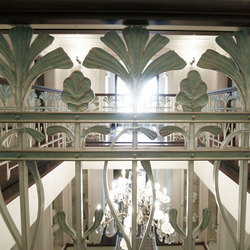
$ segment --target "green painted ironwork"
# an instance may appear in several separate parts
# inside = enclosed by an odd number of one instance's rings
[[[0,99],[2,100],[4,107],[7,107],[8,105],[8,101],[12,96],[13,98],[13,94],[11,89],[10,86],[6,85],[0,85]]]
[[[0,34],[0,52],[7,62],[0,58],[0,72],[6,79],[10,85],[15,98],[16,104],[18,110],[24,110],[24,102],[26,95],[35,79],[45,71],[58,68],[59,69],[67,69],[72,67],[73,65],[70,59],[61,47],[44,56],[32,66],[32,64],[38,55],[48,46],[53,42],[53,37],[44,33],[40,33],[31,45],[31,41],[33,33],[32,28],[28,27],[18,26],[9,30],[9,35],[11,42],[12,48],[8,43],[2,34]]]
[[[235,40],[230,34],[225,34],[218,37],[216,39],[217,44],[227,52],[231,56],[231,60],[225,56],[224,56],[213,50],[209,49],[204,53],[198,62],[197,66],[202,68],[215,70],[223,73],[230,77],[237,85],[238,89],[241,94],[245,111],[250,111],[250,83],[249,81],[250,73],[249,69],[250,65],[250,53],[249,49],[250,45],[250,30],[240,30],[235,32],[234,33]]]
[[[66,103],[67,103],[68,107],[71,111],[77,112],[86,110],[88,108],[89,104],[95,97],[94,93],[91,88],[91,84],[90,80],[83,75],[82,72],[78,71],[74,71],[71,75],[70,77],[66,78],[63,84],[62,101]]]
[[[31,112],[3,112],[0,116],[0,122],[26,123],[45,122],[50,122],[61,123],[65,122],[82,123],[110,123],[117,122],[130,123],[134,122],[143,123],[147,122],[162,123],[168,122],[171,123],[219,123],[227,122],[248,123],[250,122],[250,112],[246,112],[228,113],[224,112],[222,113],[188,112],[183,113],[179,112],[140,113],[118,113],[102,112],[104,113],[97,112],[81,113],[63,112],[53,113]]]
[[[180,91],[178,95],[176,97],[177,102],[179,102],[182,106],[184,111],[189,112],[193,112],[191,111],[197,112],[201,111],[202,107],[206,106],[206,105],[208,101],[207,91],[207,87],[206,83],[202,81],[201,77],[198,71],[193,70],[189,72],[187,78],[181,81],[180,86]]]
[[[172,70],[178,70],[182,69],[186,66],[186,62],[173,51],[168,51],[156,59],[151,62],[150,61],[164,46],[168,44],[169,39],[159,34],[154,35],[152,39],[149,42],[149,32],[146,28],[136,27],[129,27],[122,30],[122,32],[125,43],[119,35],[113,30],[105,34],[105,36],[101,38],[101,41],[113,51],[119,58],[119,59],[100,48],[92,48],[84,60],[82,65],[88,68],[94,68],[107,70],[119,76],[128,87],[133,97],[134,106],[136,109],[137,105],[136,103],[137,99],[136,96],[139,96],[142,89],[149,80],[161,73]],[[122,59],[122,63],[118,62]]]

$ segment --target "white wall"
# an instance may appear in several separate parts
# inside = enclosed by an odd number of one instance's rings
[[[219,177],[219,188],[220,192],[221,200],[224,206],[228,211],[235,219],[236,220],[238,220],[238,204],[239,194],[238,196],[239,187],[238,185],[223,173],[220,170]],[[210,163],[205,161],[201,161],[199,162],[195,162],[195,172],[199,177],[211,191],[212,192],[214,193],[213,180],[213,165]],[[246,231],[249,235],[250,231],[250,214],[248,213],[247,212],[246,225]],[[248,192],[247,195],[247,211],[250,211],[250,195]]]
[[[45,211],[52,202],[58,195],[68,184],[73,178],[75,174],[74,162],[65,161],[53,170],[48,174],[42,178],[42,182],[44,187],[45,199]],[[9,250],[15,243],[10,233],[3,220],[0,214],[0,226],[1,230],[0,239],[0,249]],[[30,221],[30,226],[34,223],[36,219],[38,206],[36,190],[35,184],[29,188],[29,199]],[[8,204],[7,207],[19,231],[21,230],[20,215],[20,207],[19,205],[20,201],[19,196]],[[60,178],[57,177],[60,176]]]

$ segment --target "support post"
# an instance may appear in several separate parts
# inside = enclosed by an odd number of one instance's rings
[[[133,161],[132,162],[132,228],[131,232],[132,244],[132,250],[136,250],[137,248],[137,225],[137,161],[135,160]],[[132,146],[133,149],[137,149],[138,142],[137,131],[134,131],[133,133]],[[137,123],[133,123],[133,127],[137,127]]]
[[[239,203],[238,218],[237,237],[237,241],[239,245],[239,250],[245,250],[245,236],[246,216],[247,197],[247,193],[248,173],[248,161],[246,160],[242,160],[244,161],[240,161],[239,168]],[[249,135],[248,133],[244,133],[243,135],[242,133],[242,143],[241,147],[245,149],[249,149]],[[249,124],[243,124],[244,128],[249,128]]]
[[[194,250],[195,244],[194,240],[193,239],[193,186],[194,166],[194,161],[190,160],[188,163],[187,176],[187,197],[186,216],[187,220],[186,229],[186,237],[187,237],[185,245],[185,249],[188,250]],[[190,122],[189,127],[189,143],[190,149],[194,149],[194,145],[195,141],[194,138],[195,128],[195,124]]]
[[[29,212],[29,208],[28,183],[28,169],[24,161],[19,161],[19,181],[20,201],[20,206],[21,224],[22,244],[22,249],[25,250],[29,250],[31,242],[30,241],[30,225]]]
[[[25,250],[29,250],[30,248],[31,243],[30,238],[31,238],[30,233],[30,228],[29,207],[29,202],[28,187],[29,189],[28,182],[28,169],[24,161],[20,161],[18,162],[19,166],[19,182],[20,202],[20,209],[21,225],[22,245],[22,249]],[[26,138],[22,133],[18,133],[17,144],[18,142],[18,146],[21,150],[26,148]],[[20,123],[18,123],[17,126],[18,129],[22,128],[23,125]]]
[[[81,161],[75,161],[75,173],[76,183],[75,187],[77,189],[75,190],[76,196],[76,212],[75,210],[76,216],[76,235],[77,241],[75,245],[75,250],[80,250],[85,249],[85,240],[84,242],[82,241],[83,237],[83,206],[82,201],[83,197],[82,184],[82,174]],[[80,147],[80,124],[76,122],[75,127],[75,149],[79,149]]]

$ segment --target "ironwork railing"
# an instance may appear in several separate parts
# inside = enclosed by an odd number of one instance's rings
[[[58,94],[49,99],[49,95],[42,92],[32,108],[33,92],[25,99],[33,81],[46,70],[57,69],[68,69],[74,65],[61,47],[44,56],[33,65],[32,63],[39,53],[53,41],[52,36],[42,33],[31,44],[32,29],[28,27],[16,27],[10,30],[11,47],[2,35],[0,38],[0,52],[7,61],[0,61],[0,72],[9,82],[16,105],[15,109],[8,110],[8,99],[12,98],[9,88],[1,88],[1,94],[4,106],[0,116],[1,135],[0,142],[1,150],[0,161],[18,161],[19,171],[21,234],[11,217],[0,191],[0,212],[19,250],[33,250],[44,211],[44,194],[43,185],[36,164],[36,160],[66,160],[75,162],[76,183],[75,187],[76,201],[76,229],[67,224],[65,212],[57,213],[58,225],[71,236],[75,250],[85,249],[85,240],[98,226],[103,216],[103,209],[96,209],[94,224],[84,233],[83,213],[82,170],[81,161],[105,161],[103,178],[105,194],[112,214],[129,250],[137,250],[137,167],[139,160],[150,181],[154,183],[151,161],[188,161],[186,181],[187,196],[186,209],[186,228],[185,233],[177,224],[177,209],[169,210],[170,224],[182,238],[185,250],[194,250],[196,238],[207,227],[211,214],[208,208],[203,208],[201,223],[193,229],[193,207],[194,161],[214,161],[214,183],[216,200],[223,218],[232,237],[236,250],[250,250],[250,239],[245,240],[247,205],[247,180],[249,153],[249,130],[250,104],[248,87],[249,72],[242,62],[246,62],[247,54],[238,50],[249,50],[242,45],[249,44],[249,34],[243,30],[235,32],[236,40],[240,40],[237,47],[231,36],[223,35],[217,41],[232,54],[235,63],[214,51],[208,50],[200,59],[198,66],[220,71],[230,76],[237,84],[242,97],[242,112],[201,112],[208,103],[207,88],[198,71],[190,71],[186,79],[180,82],[180,91],[176,97],[185,112],[165,112],[170,102],[176,107],[173,101],[164,100],[164,107],[157,104],[152,107],[145,104],[143,108],[153,108],[156,112],[141,112],[140,102],[138,98],[146,80],[166,71],[183,69],[187,63],[176,53],[170,50],[148,64],[150,59],[170,41],[157,33],[149,42],[149,33],[146,28],[130,27],[123,29],[123,41],[115,31],[108,32],[101,40],[123,60],[122,64],[109,53],[100,48],[93,48],[82,62],[84,67],[109,70],[120,76],[131,90],[132,112],[109,112],[111,101],[106,98],[101,105],[105,112],[100,112],[89,80],[79,71],[74,71],[64,82],[64,88],[61,97],[71,112],[62,111]],[[131,201],[132,207],[131,234],[127,233],[122,223],[118,218],[111,202],[107,178],[108,161],[132,161],[132,178]],[[239,213],[236,238],[226,218],[219,188],[219,165],[221,160],[240,160],[239,175]],[[33,235],[30,231],[28,188],[28,170],[33,175],[37,187],[38,205],[37,219]],[[149,147],[141,145],[138,140],[140,133],[148,137],[151,141],[170,136],[170,134],[181,134],[185,147],[175,147],[161,146]],[[87,146],[86,139],[89,134],[97,133],[108,137],[111,132],[112,124],[124,124],[116,134],[109,137],[110,143],[109,147],[95,147]],[[143,250],[149,232],[155,208],[155,187],[152,185],[152,202],[149,213],[148,224],[138,250]],[[210,143],[208,135],[203,147],[197,146],[201,134],[208,133],[219,136],[224,125],[226,131],[223,135],[221,144]],[[131,133],[130,145],[120,148],[116,143],[127,132]],[[227,103],[230,97],[224,97],[225,111],[228,111]],[[95,112],[89,111],[91,101],[95,107]],[[231,111],[236,111],[236,96],[234,102]],[[236,124],[234,129],[230,130],[228,124]],[[120,108],[125,109],[122,99]],[[221,110],[213,105],[213,110]],[[117,99],[115,109],[119,108]],[[234,138],[240,143],[233,143]],[[48,143],[53,144],[53,148],[49,147]],[[65,139],[60,144],[61,137]]]

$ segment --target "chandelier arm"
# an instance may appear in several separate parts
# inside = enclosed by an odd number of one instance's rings
[[[105,161],[104,165],[103,180],[104,184],[104,188],[108,205],[109,205],[110,211],[119,229],[120,230],[123,237],[127,245],[128,249],[128,250],[132,250],[132,248],[130,240],[123,227],[116,213],[112,202],[109,195],[107,176],[107,173],[108,161]]]
[[[153,218],[155,210],[155,204],[154,206],[156,199],[156,193],[154,180],[152,172],[152,170],[151,166],[150,161],[141,161],[141,163],[148,176],[149,180],[151,181],[152,193],[153,199],[150,214],[149,219],[147,225],[147,227],[142,239],[141,243],[139,247],[139,250],[143,250],[147,239],[147,237],[151,228],[152,222],[153,222]]]

